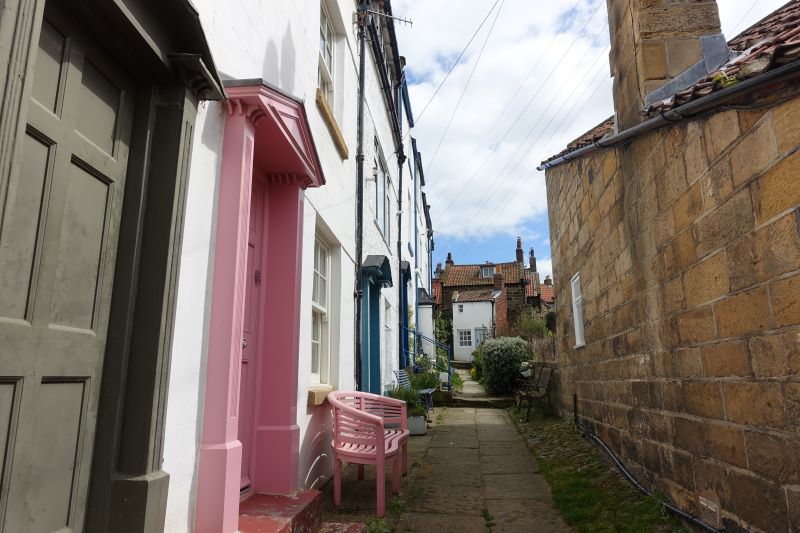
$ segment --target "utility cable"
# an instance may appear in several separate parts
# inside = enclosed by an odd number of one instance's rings
[[[415,118],[415,124],[418,124],[421,118],[448,78],[461,59],[464,54],[483,26],[484,25],[495,8],[501,0],[496,0],[478,27],[468,41],[436,89],[433,94],[425,105],[420,113]]]
[[[492,23],[471,71],[462,90],[455,106],[451,114],[437,146],[427,166],[428,172],[430,172],[444,140],[457,113],[472,79],[476,71],[494,28],[502,10],[505,0],[501,0],[500,6]]]

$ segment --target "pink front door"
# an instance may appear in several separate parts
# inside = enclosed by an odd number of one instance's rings
[[[265,204],[264,199],[265,187],[262,181],[254,177],[251,199],[250,223],[249,227],[247,269],[244,319],[242,337],[242,350],[240,386],[238,439],[242,444],[242,463],[240,489],[244,491],[251,487],[252,476],[252,459],[256,374],[258,347],[263,340],[259,338],[259,311],[260,311],[262,264],[261,258]]]

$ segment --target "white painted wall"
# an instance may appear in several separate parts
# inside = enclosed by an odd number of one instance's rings
[[[419,315],[417,318],[417,326],[420,333],[426,337],[434,339],[433,305],[419,305]],[[427,341],[422,341],[422,349],[427,355],[432,356],[435,354],[435,346],[431,343]]]
[[[306,190],[304,221],[297,423],[300,428],[301,458],[298,472],[301,488],[321,487],[331,475],[329,410],[325,407],[306,407],[310,385],[310,326],[314,235],[321,232],[330,248],[338,279],[332,296],[329,383],[339,389],[354,389],[354,291],[357,68],[356,30],[351,21],[355,5],[351,0],[325,0],[338,35],[334,63],[335,95],[332,107],[349,150],[349,158],[342,161],[315,103],[319,49],[319,3],[315,0],[292,1],[280,0],[193,0],[201,19],[218,70],[223,79],[262,79],[305,101],[305,109],[327,183],[322,188]],[[225,115],[218,104],[202,104],[197,118],[190,176],[170,380],[163,468],[171,475],[165,530],[171,532],[192,531],[199,437],[201,433],[211,272],[213,253],[214,219],[207,214],[215,212]],[[386,255],[391,261],[394,286],[383,291],[383,300],[389,304],[388,341],[380,344],[389,348],[382,355],[382,371],[385,388],[392,384],[392,371],[398,367],[398,262],[396,257],[398,168],[389,121],[371,52],[368,45],[364,144],[366,178],[372,176],[373,137],[377,134],[391,178],[391,237],[386,243],[374,223],[375,180],[366,182],[364,214],[364,254]],[[412,181],[407,165],[403,172],[405,190]],[[413,277],[409,289],[410,304],[414,304]],[[403,228],[404,243],[409,239],[407,223]],[[407,216],[413,216],[413,206],[406,206]],[[424,216],[418,229],[424,235]],[[420,281],[427,279],[425,264]],[[414,257],[405,257],[414,266]]]
[[[488,331],[491,331],[492,316],[492,306],[491,302],[471,302],[463,303],[453,302],[453,323],[454,359],[457,361],[472,362],[472,352],[478,347],[475,343],[475,329],[484,328]],[[460,330],[471,330],[472,344],[469,346],[460,346],[458,332]],[[459,305],[463,305],[463,311],[459,312]]]

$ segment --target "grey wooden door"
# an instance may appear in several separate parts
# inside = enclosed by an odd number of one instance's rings
[[[4,452],[0,522],[3,532],[82,531],[85,511],[101,373],[104,355],[133,108],[132,83],[120,67],[102,53],[75,24],[46,12],[41,33],[21,150],[11,176],[0,176],[0,444]]]

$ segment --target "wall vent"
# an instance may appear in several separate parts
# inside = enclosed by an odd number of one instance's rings
[[[710,525],[716,528],[720,528],[720,513],[718,504],[701,496],[698,499],[701,520]]]

